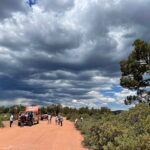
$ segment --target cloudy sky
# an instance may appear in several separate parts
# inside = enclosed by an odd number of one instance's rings
[[[54,103],[60,103],[65,106],[79,107],[83,106],[96,107],[106,106],[112,109],[127,109],[123,102],[124,98],[129,94],[134,92],[123,89],[119,86],[120,75],[119,61],[126,58],[132,50],[131,44],[135,39],[139,38],[150,41],[150,17],[149,13],[150,7],[150,0],[38,0],[36,5],[30,7],[25,0],[1,0],[0,3],[0,105],[25,104],[33,104],[46,105]]]

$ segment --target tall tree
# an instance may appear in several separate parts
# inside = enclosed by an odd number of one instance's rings
[[[120,67],[122,74],[120,81],[120,85],[125,88],[132,90],[134,90],[138,93],[137,94],[133,96],[129,95],[125,100],[125,104],[130,104],[134,102],[143,102],[148,103],[150,104],[150,64],[150,44],[142,40],[138,39],[134,41],[133,46],[134,48],[132,52],[128,57],[126,60],[122,60],[120,63]]]

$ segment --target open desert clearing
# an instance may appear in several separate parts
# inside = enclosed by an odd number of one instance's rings
[[[1,129],[0,130],[0,150],[88,150],[81,145],[83,138],[80,133],[80,132],[75,129],[73,123],[69,121],[64,119],[62,127],[58,125],[55,124],[55,121],[53,117],[51,124],[50,123],[49,125],[47,121],[40,121],[40,123],[31,127],[27,126],[22,127],[18,127],[16,122],[14,123],[12,128],[9,128],[9,126],[8,122],[5,122],[5,128]]]

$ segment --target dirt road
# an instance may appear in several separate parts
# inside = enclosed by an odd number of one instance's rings
[[[79,132],[74,127],[73,123],[69,122],[71,121],[64,120],[63,125],[62,127],[58,125],[55,125],[54,119],[53,119],[51,124],[48,124],[47,121],[40,121],[40,124],[32,126],[33,127],[24,126],[26,127],[18,127],[17,125],[13,125],[13,127],[9,129],[8,123],[5,123],[6,127],[2,129],[0,129],[0,150],[88,150],[81,145],[81,140],[82,142],[83,138]]]

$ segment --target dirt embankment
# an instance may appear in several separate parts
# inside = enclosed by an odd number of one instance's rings
[[[51,125],[50,123],[49,125],[47,121],[40,121],[40,123],[31,127],[26,126],[24,127],[18,127],[15,123],[12,128],[9,128],[8,122],[5,123],[5,128],[1,129],[0,130],[0,150],[88,150],[81,145],[81,140],[82,142],[83,138],[79,132],[74,127],[73,123],[69,122],[71,121],[64,120],[63,125],[62,127],[58,125],[55,124],[54,118],[53,117]]]

